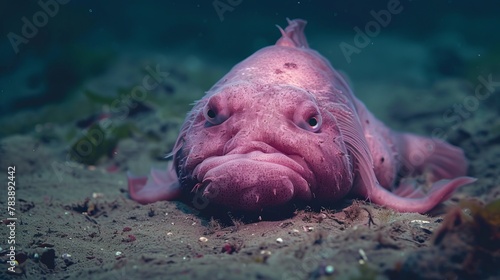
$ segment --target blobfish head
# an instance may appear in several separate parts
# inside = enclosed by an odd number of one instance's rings
[[[348,156],[334,116],[325,109],[320,107],[312,94],[302,89],[288,85],[256,85],[247,82],[226,85],[209,94],[195,105],[179,136],[175,162],[181,184],[195,192],[199,192],[212,203],[224,205],[234,209],[245,210],[258,210],[270,206],[282,205],[293,199],[310,200],[314,198],[328,200],[341,198],[348,192],[353,180]]]

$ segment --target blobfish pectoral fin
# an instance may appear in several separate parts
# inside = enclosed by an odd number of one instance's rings
[[[165,171],[156,169],[151,170],[150,178],[144,177],[136,177],[129,173],[128,176],[128,184],[129,194],[132,199],[142,204],[145,204],[163,200],[172,200],[176,198],[180,195],[180,184],[171,162]]]
[[[440,139],[423,137],[409,133],[397,133],[395,135],[400,147],[400,151],[404,166],[409,171],[410,175],[418,175],[428,171],[432,181],[437,181],[441,179],[451,179],[456,177],[463,176],[467,173],[467,168],[468,164],[464,154],[463,150],[448,143]]]
[[[424,213],[429,211],[452,194],[454,190],[462,186],[475,182],[478,179],[464,176],[453,179],[444,179],[433,183],[430,189],[427,193],[420,193],[420,195],[415,196],[415,192],[399,192],[400,195],[393,193],[378,185],[370,187],[368,198],[371,202],[391,208],[401,212],[415,212]]]

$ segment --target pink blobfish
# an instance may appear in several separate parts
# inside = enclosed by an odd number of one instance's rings
[[[153,169],[150,178],[129,177],[129,193],[132,199],[143,204],[178,198],[182,190],[199,194],[210,202],[234,209],[256,211],[269,207],[281,205],[297,200],[329,203],[340,200],[349,194],[364,198],[374,203],[403,212],[427,212],[446,199],[459,187],[474,182],[474,178],[466,177],[467,161],[462,150],[441,140],[393,131],[376,118],[354,94],[346,81],[323,56],[309,47],[304,34],[305,20],[288,20],[288,25],[275,45],[263,48],[235,66],[197,102],[187,116],[172,152],[173,160],[165,171]],[[423,174],[428,182],[428,187],[418,185],[416,180],[400,179],[404,177],[414,178]]]

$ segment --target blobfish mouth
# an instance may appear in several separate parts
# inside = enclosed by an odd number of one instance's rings
[[[203,194],[211,198],[218,203],[246,210],[256,210],[264,206],[282,204],[296,197],[311,199],[310,185],[314,183],[312,172],[303,158],[298,155],[286,155],[278,152],[272,153],[267,153],[260,151],[253,151],[245,154],[229,154],[207,158],[194,169],[193,175],[199,183],[195,188],[202,188]]]
[[[234,160],[252,160],[258,162],[280,165],[288,168],[303,177],[309,177],[312,173],[304,159],[300,156],[296,155],[285,155],[281,153],[266,153],[259,151],[254,151],[246,154],[234,154],[234,153],[221,156],[210,157],[206,159],[195,168],[193,174],[195,174],[198,180],[202,179],[209,170],[221,165],[226,164]]]

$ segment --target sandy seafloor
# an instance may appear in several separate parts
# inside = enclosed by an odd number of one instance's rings
[[[8,166],[15,166],[16,198],[15,254],[18,263],[14,273],[7,273],[9,253],[8,237],[10,232],[5,224],[0,229],[0,279],[500,279],[500,250],[499,209],[479,210],[462,201],[472,200],[481,205],[500,199],[500,153],[499,84],[478,96],[474,89],[482,83],[478,76],[500,82],[500,72],[495,60],[499,53],[464,42],[454,44],[437,35],[433,39],[421,41],[382,35],[355,57],[346,72],[351,77],[355,94],[381,119],[392,128],[428,135],[437,128],[447,132],[446,140],[462,148],[470,162],[469,175],[479,179],[476,183],[461,188],[448,200],[428,214],[398,213],[359,199],[347,198],[335,204],[322,207],[294,204],[284,209],[251,214],[232,211],[199,210],[188,202],[174,201],[140,205],[127,196],[127,172],[146,175],[151,167],[165,168],[167,162],[163,158],[172,146],[189,104],[198,98],[238,61],[180,50],[167,52],[136,50],[132,47],[123,47],[101,73],[86,80],[65,100],[10,113],[1,117],[2,136],[0,146],[1,217],[6,225]],[[328,57],[334,66],[347,64],[337,49],[339,42],[352,40],[352,34],[333,36],[326,31],[309,37],[313,46]],[[159,86],[146,93],[138,106],[123,100],[150,72],[145,67],[164,71]],[[106,139],[90,146],[91,154],[81,163],[74,157],[75,145],[86,138],[98,122]],[[457,104],[467,108],[461,114],[449,113]],[[467,70],[449,74],[456,67],[454,63]],[[309,19],[308,31],[314,28],[314,19]],[[458,54],[441,60],[445,52]],[[20,67],[17,72],[30,71],[29,66]],[[280,34],[271,25],[275,38]]]

